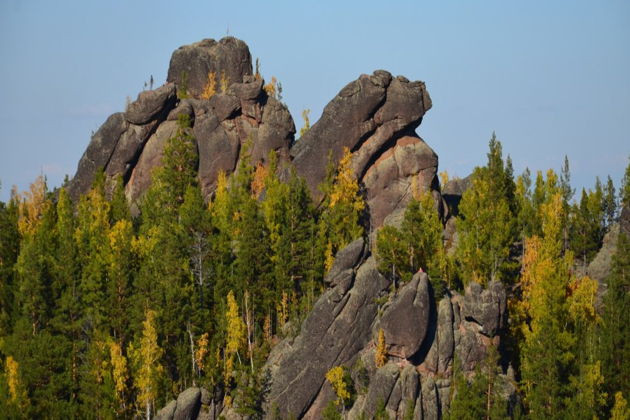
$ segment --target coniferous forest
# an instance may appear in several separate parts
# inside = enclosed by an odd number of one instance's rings
[[[292,335],[325,286],[322,280],[332,263],[334,252],[366,232],[361,224],[364,203],[349,168],[350,153],[328,174],[321,205],[315,206],[303,181],[294,172],[282,181],[273,155],[268,166],[252,167],[245,158],[233,176],[221,175],[213,199],[205,203],[197,184],[192,140],[186,118],[180,118],[177,133],[168,141],[162,166],[154,172],[152,186],[142,201],[138,217],[132,217],[119,180],[108,193],[103,173],[96,178],[89,192],[73,204],[64,188],[49,192],[44,178],[38,177],[27,192],[16,193],[0,207],[1,253],[1,411],[9,418],[129,418],[152,413],[174,395],[194,384],[222,390],[224,400],[244,415],[262,414],[266,376],[262,368],[271,348],[281,338]],[[604,295],[598,295],[598,283],[582,273],[600,248],[605,235],[617,222],[620,208],[630,205],[630,165],[618,193],[610,179],[576,195],[571,185],[568,160],[559,175],[554,172],[514,175],[509,157],[504,161],[500,142],[492,138],[486,166],[476,168],[461,200],[457,220],[459,239],[455,245],[442,241],[443,226],[430,193],[411,200],[399,229],[388,225],[377,232],[379,270],[404,285],[421,266],[428,270],[437,297],[450,289],[461,290],[471,281],[485,285],[498,279],[509,287],[510,340],[504,354],[517,374],[519,401],[510,416],[534,418],[627,418],[630,365],[629,327],[630,239],[621,231]],[[506,402],[486,391],[493,389],[498,354],[478,368],[470,381],[455,372],[455,391],[447,418],[508,418]]]
[[[51,190],[40,175],[25,192],[13,191],[9,202],[0,203],[0,417],[15,419],[247,418],[584,419],[630,419],[630,163],[620,185],[596,179],[591,189],[574,190],[568,158],[559,171],[517,173],[494,133],[489,142],[486,162],[465,179],[449,179],[446,171],[437,176],[437,156],[413,131],[432,104],[424,85],[381,71],[362,76],[343,89],[312,128],[305,111],[305,125],[289,157],[295,129],[275,81],[265,86],[260,74],[252,75],[250,55],[244,43],[228,36],[219,42],[208,40],[175,51],[172,62],[176,81],[140,95],[123,116],[114,114],[94,136],[87,157],[116,123],[121,144],[153,122],[152,131],[126,159],[138,165],[131,177],[112,170],[115,152],[110,150],[106,167],[97,167],[86,189],[75,195],[92,161],[82,159],[76,179]],[[218,47],[239,50],[250,62],[232,85],[226,72],[203,73],[203,86],[177,70],[177,54]],[[141,147],[162,135],[164,126],[172,128],[146,190],[130,199],[129,190],[142,166]],[[207,144],[222,144],[226,151],[239,123],[247,140],[235,147],[235,170],[219,170],[213,185],[204,159],[221,155]],[[362,101],[375,104],[363,122],[352,121]],[[262,144],[278,135],[281,118],[288,121],[281,146]],[[339,132],[356,142],[349,148],[330,136]],[[409,202],[397,218],[389,218],[403,199]],[[372,89],[377,100],[358,98]],[[314,175],[307,179],[298,173],[306,167]],[[400,161],[392,175],[391,155]],[[318,146],[330,155],[316,157]],[[393,121],[400,127],[379,130]]]

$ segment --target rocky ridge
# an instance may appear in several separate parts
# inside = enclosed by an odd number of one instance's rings
[[[219,41],[207,40],[181,47],[172,54],[166,85],[141,93],[125,112],[113,114],[94,135],[68,188],[73,198],[88,191],[98,169],[103,169],[109,180],[122,175],[128,201],[136,203],[151,184],[151,171],[160,164],[166,142],[176,131],[178,115],[188,115],[197,144],[199,181],[206,198],[213,194],[219,172],[233,173],[247,144],[253,165],[265,164],[269,152],[274,149],[284,164],[293,166],[306,182],[316,200],[322,198],[317,186],[323,181],[329,161],[337,164],[346,147],[353,152],[353,168],[365,195],[372,230],[386,223],[396,223],[414,192],[430,190],[443,217],[448,211],[437,177],[438,156],[415,132],[432,103],[425,84],[379,70],[347,84],[326,107],[321,117],[299,141],[294,142],[295,126],[287,107],[263,89],[264,80],[252,75],[251,56],[244,42],[228,36]],[[284,417],[319,419],[325,406],[336,397],[324,377],[328,369],[342,365],[350,371],[358,391],[347,418],[358,418],[363,412],[370,419],[382,402],[391,417],[401,418],[412,409],[416,419],[439,419],[448,405],[454,358],[458,357],[465,372],[470,373],[485,356],[490,346],[498,346],[506,323],[506,292],[498,282],[485,289],[471,283],[463,295],[453,292],[435,297],[426,273],[419,273],[392,294],[390,281],[378,272],[369,237],[355,241],[340,251],[325,281],[328,287],[294,336],[277,343],[266,362],[272,380],[266,406],[267,412],[277,411]],[[161,409],[156,419],[188,419],[241,418],[232,408],[224,407],[221,393],[192,387]],[[380,329],[384,330],[389,360],[383,367],[375,367],[375,340]],[[227,86],[207,99],[201,98],[209,73],[225,79]]]

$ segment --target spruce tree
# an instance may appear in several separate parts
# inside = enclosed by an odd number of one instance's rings
[[[493,137],[490,143],[487,166],[475,168],[472,177],[472,186],[465,192],[459,205],[460,217],[457,222],[459,237],[457,252],[457,258],[460,264],[465,282],[474,281],[485,285],[488,281],[500,280],[508,283],[513,277],[514,265],[510,259],[511,248],[517,238],[516,212],[517,208],[514,183],[508,171],[504,170],[500,143]]]

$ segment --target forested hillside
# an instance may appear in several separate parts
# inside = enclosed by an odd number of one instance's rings
[[[173,54],[167,85],[142,93],[126,112],[112,115],[93,137],[73,179],[50,191],[41,176],[25,192],[14,191],[8,203],[0,203],[0,414],[7,418],[394,418],[451,419],[512,418],[629,419],[630,383],[630,163],[621,185],[595,179],[593,189],[574,191],[567,157],[560,172],[514,174],[512,163],[493,133],[485,163],[465,179],[449,179],[446,171],[437,176],[437,156],[414,131],[432,104],[424,84],[379,71],[350,83],[330,103],[317,123],[306,122],[298,140],[276,83],[265,84],[242,41],[226,38],[182,47]]]

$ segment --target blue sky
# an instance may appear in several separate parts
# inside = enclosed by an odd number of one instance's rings
[[[440,156],[440,170],[447,170],[451,176],[467,176],[474,166],[485,163],[488,139],[495,130],[505,152],[512,156],[517,174],[527,166],[534,171],[560,167],[565,154],[569,156],[574,187],[592,187],[595,177],[611,175],[618,186],[630,153],[630,2],[624,1],[378,1],[224,1],[175,2],[135,0],[86,1],[0,0],[0,164],[1,200],[7,200],[11,184],[23,189],[42,171],[52,186],[59,185],[66,173],[72,175],[91,135],[111,113],[123,110],[127,96],[134,99],[152,74],[159,85],[166,77],[170,55],[179,46],[207,38],[219,39],[229,33],[248,42],[253,58],[260,57],[263,77],[276,76],[283,86],[284,98],[300,128],[302,108],[311,108],[311,122],[315,121],[328,101],[349,81],[380,68],[426,83],[434,104],[417,131]]]

